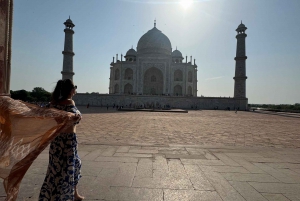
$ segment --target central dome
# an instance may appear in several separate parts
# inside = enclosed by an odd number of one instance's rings
[[[171,43],[168,37],[155,27],[154,28],[150,30],[145,34],[142,36],[138,42],[137,49],[137,53],[140,54],[146,54],[151,53],[162,54],[171,55],[172,50],[171,45]]]

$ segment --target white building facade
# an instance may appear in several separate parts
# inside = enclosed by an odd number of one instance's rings
[[[246,58],[246,39],[247,35],[245,32],[247,28],[242,22],[236,29],[237,33],[236,37],[237,41],[235,63],[234,88],[234,97],[197,97],[197,66],[190,56],[190,62],[187,62],[187,56],[184,62],[181,52],[177,48],[172,52],[171,42],[162,32],[158,30],[154,23],[154,28],[150,30],[139,39],[137,47],[137,51],[132,48],[128,50],[123,61],[123,55],[121,55],[121,60],[118,60],[118,54],[111,64],[109,90],[109,94],[77,94],[73,98],[77,105],[106,106],[110,106],[117,105],[127,107],[154,107],[161,108],[167,105],[172,108],[197,109],[248,110],[248,99],[246,96]]]
[[[156,28],[154,23],[154,28],[150,30],[139,39],[137,46],[137,52],[134,48],[129,49],[124,57],[124,62],[123,59],[123,55],[121,55],[121,62],[116,55],[116,61],[111,62],[110,73],[109,94],[119,94],[142,95],[157,95],[180,96],[197,96],[197,66],[194,61],[193,65],[191,56],[189,62],[182,57],[182,53],[177,48],[172,53],[172,47],[169,38]]]

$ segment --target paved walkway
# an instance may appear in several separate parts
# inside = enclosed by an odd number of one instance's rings
[[[237,146],[251,146],[285,148],[283,147],[294,148],[300,148],[300,118],[284,117],[277,115],[271,115],[252,112],[244,112],[238,111],[237,114],[233,111],[217,111],[211,110],[195,111],[193,110],[188,113],[172,113],[150,112],[118,112],[110,107],[107,112],[106,108],[91,108],[87,109],[82,106],[81,111],[84,113],[82,122],[77,131],[80,143],[85,144],[138,144],[165,145],[173,144],[188,145],[194,145]]]
[[[186,113],[125,112],[117,112],[111,108],[107,112],[105,108],[80,108],[83,113],[83,119],[77,130],[80,142],[79,151],[82,161],[82,177],[79,184],[80,192],[86,196],[86,200],[127,201],[174,201],[196,200],[211,201],[233,201],[237,200],[258,201],[300,201],[300,119],[296,118],[262,114],[252,112],[216,111],[190,111]],[[48,150],[45,150],[32,165],[22,182],[18,200],[36,200],[46,172],[48,160]],[[4,198],[3,187],[0,187],[0,200]]]

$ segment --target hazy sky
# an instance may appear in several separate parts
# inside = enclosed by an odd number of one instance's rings
[[[74,81],[78,88],[79,93],[91,92],[108,93],[111,58],[117,54],[125,53],[133,46],[135,50],[140,37],[153,27],[154,19],[158,20],[156,27],[170,39],[173,51],[177,48],[182,52],[183,56],[193,56],[198,66],[198,96],[233,96],[236,45],[235,30],[242,20],[247,27],[246,50],[246,73],[248,77],[246,81],[246,93],[250,103],[287,103],[292,104],[300,102],[300,38],[300,0],[196,0],[188,7],[182,5],[179,0],[52,0],[15,0],[14,5],[12,57],[11,90],[18,90],[23,89],[30,91],[35,87],[42,87],[48,91],[52,91],[57,80],[61,79],[63,57],[62,53],[64,45],[64,22],[70,16],[75,25],[73,45],[75,54],[74,59]]]

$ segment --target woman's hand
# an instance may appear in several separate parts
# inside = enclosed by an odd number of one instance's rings
[[[72,119],[72,121],[73,119],[75,123],[79,122],[81,119],[82,118],[81,115],[76,113],[76,115],[75,113]]]

